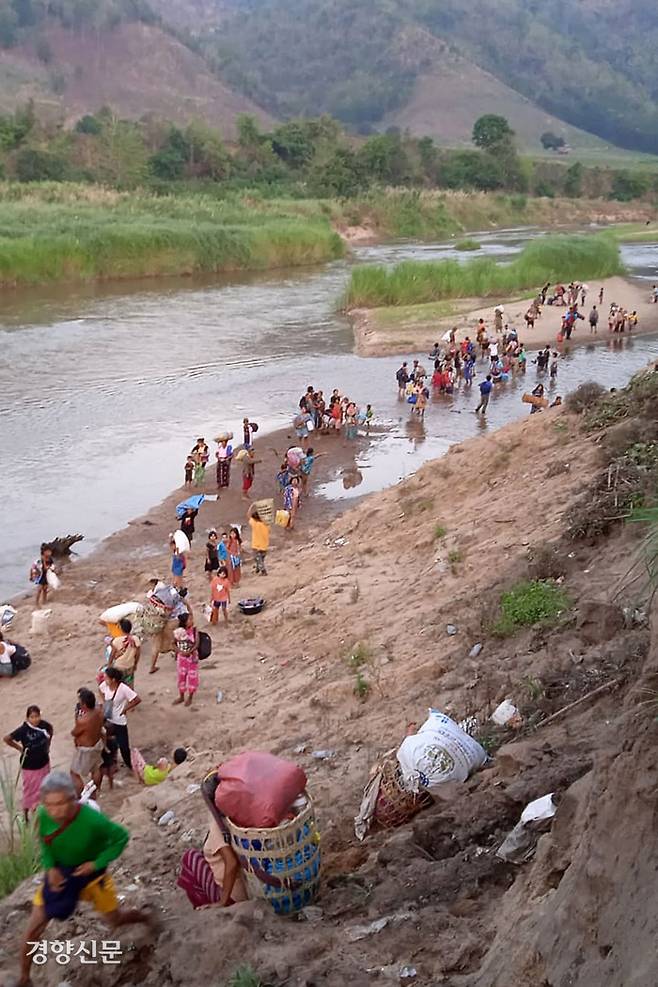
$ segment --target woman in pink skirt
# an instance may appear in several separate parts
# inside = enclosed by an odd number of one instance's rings
[[[27,822],[29,812],[38,807],[41,782],[51,771],[49,758],[50,746],[54,730],[50,723],[42,719],[39,707],[31,704],[27,709],[25,720],[22,725],[4,737],[4,743],[21,753],[21,767],[23,786],[23,794],[22,805]]]
[[[176,654],[178,698],[173,701],[175,705],[183,703],[187,706],[191,705],[193,697],[199,686],[198,633],[194,625],[192,613],[187,613],[179,617],[179,626],[174,632]]]

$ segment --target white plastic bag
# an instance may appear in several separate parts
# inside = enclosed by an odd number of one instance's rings
[[[142,604],[136,601],[130,601],[113,606],[105,610],[99,617],[100,621],[107,623],[118,624],[120,620],[132,616],[137,613],[141,613],[144,609]]]
[[[191,547],[187,535],[182,530],[178,530],[173,533],[173,538],[177,552],[180,554],[184,554],[189,552]]]
[[[397,753],[405,788],[416,793],[422,789],[431,789],[441,784],[452,781],[463,782],[487,760],[487,754],[480,744],[461,729],[458,724],[446,715],[435,709],[430,709],[428,718],[416,734],[405,738]]]
[[[53,569],[48,569],[46,573],[46,577],[47,583],[50,589],[54,590],[58,590],[61,586],[61,582],[59,578]]]
[[[37,634],[44,632],[46,629],[47,623],[53,611],[47,608],[46,610],[36,610],[32,612],[32,617],[30,633]]]

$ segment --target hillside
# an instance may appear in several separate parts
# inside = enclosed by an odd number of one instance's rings
[[[123,20],[99,30],[92,25],[68,26],[53,17],[21,36],[11,48],[0,48],[0,111],[11,110],[33,99],[38,116],[71,124],[86,113],[91,113],[108,104],[119,116],[134,119],[151,114],[182,123],[198,118],[217,128],[229,139],[235,136],[235,118],[240,113],[254,114],[265,126],[272,122],[270,117],[246,97],[234,91],[211,72],[203,58],[156,23]]]
[[[466,74],[485,84],[479,73],[483,69],[548,113],[609,141],[634,150],[658,152],[658,80],[654,54],[658,37],[658,7],[649,0],[591,0],[574,5],[566,0],[475,0],[467,5],[463,0],[331,0],[216,0],[216,28],[209,32],[209,0],[180,0],[159,8],[162,16],[179,24],[184,21],[231,83],[277,115],[330,113],[360,128],[382,125],[393,113],[404,125],[419,80],[439,73],[440,84],[435,87],[447,104],[462,95],[458,77],[445,78],[446,55],[459,54]],[[495,110],[513,116],[518,99],[493,87],[503,102]],[[195,25],[197,3],[202,3],[204,15],[200,32]],[[425,42],[417,43],[422,31],[443,49],[444,54]]]

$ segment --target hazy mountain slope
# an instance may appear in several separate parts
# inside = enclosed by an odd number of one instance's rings
[[[98,32],[88,27],[78,32],[54,22],[40,28],[38,45],[47,45],[48,65],[37,56],[37,44],[28,42],[0,52],[0,109],[10,109],[33,97],[37,112],[52,117],[63,117],[68,123],[107,104],[123,117],[138,118],[148,113],[182,122],[200,118],[217,127],[229,138],[235,136],[235,118],[238,113],[252,113],[266,125],[272,119],[244,96],[233,91],[212,74],[203,58],[156,25],[139,22],[121,22],[116,27]]]
[[[357,126],[377,125],[391,113],[404,122],[404,111],[419,76],[428,75],[426,45],[399,57],[407,33],[422,28],[448,51],[456,52],[557,117],[615,143],[641,150],[658,151],[658,3],[648,0],[448,0],[215,0],[216,32],[209,31],[211,0],[167,0],[159,0],[162,17],[186,21],[189,31],[198,34],[205,50],[216,58],[230,82],[277,114],[330,112]],[[197,6],[203,9],[202,31],[195,28]],[[459,87],[444,98],[461,99]],[[497,110],[506,113],[505,102]]]

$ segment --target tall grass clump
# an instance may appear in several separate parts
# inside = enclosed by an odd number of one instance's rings
[[[39,848],[33,824],[25,823],[17,796],[17,780],[6,763],[2,763],[0,775],[0,899],[11,893],[23,880],[36,872],[39,867]]]
[[[264,269],[320,263],[343,255],[343,243],[319,208],[299,210],[299,203],[287,200],[267,201],[246,196],[227,201],[205,196],[158,196],[141,193],[122,193],[96,188],[44,185],[30,185],[25,193],[11,184],[0,185],[0,284],[28,284],[48,282]]]
[[[520,290],[537,288],[546,281],[581,279],[599,280],[623,272],[618,243],[608,234],[599,235],[543,236],[531,241],[511,263],[499,263],[490,258],[477,258],[464,263],[454,260],[431,262],[405,261],[389,269],[380,265],[359,266],[353,270],[347,294],[347,306],[352,307],[398,306],[423,303],[452,298],[505,297]]]

